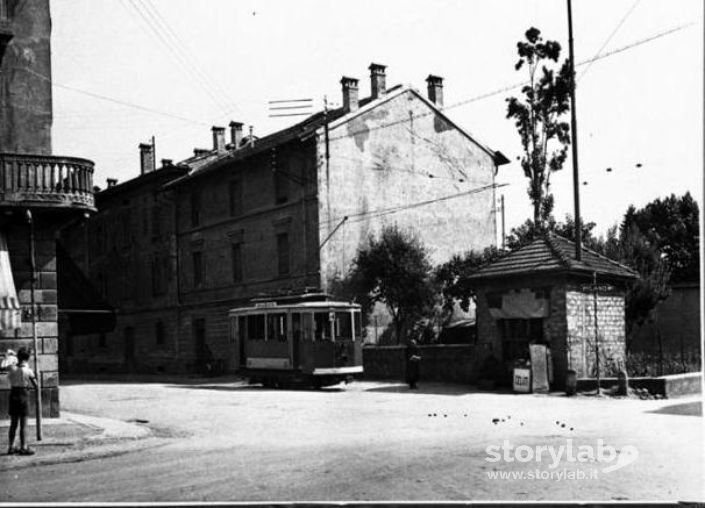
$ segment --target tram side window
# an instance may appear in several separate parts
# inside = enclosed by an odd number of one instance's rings
[[[303,333],[303,337],[305,341],[312,341],[314,338],[314,327],[313,314],[309,313],[302,314]]]
[[[352,340],[352,317],[350,312],[335,312],[335,340]]]
[[[301,314],[297,313],[291,313],[292,329],[292,338],[295,342],[299,342],[302,338],[302,333]]]
[[[314,315],[314,332],[316,341],[323,340],[331,340],[330,317],[328,312],[315,312]]]
[[[261,315],[251,315],[247,316],[247,324],[248,340],[265,340],[265,316],[260,314]]]
[[[354,313],[353,311],[354,320],[355,340],[360,340],[362,339],[362,335],[361,314],[359,311],[355,311]]]
[[[269,314],[267,317],[267,329],[268,335],[267,340],[272,341],[287,342],[287,316],[283,313],[278,313],[276,314]]]

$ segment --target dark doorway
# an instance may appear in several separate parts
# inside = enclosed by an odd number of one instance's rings
[[[543,330],[543,319],[539,318],[537,319],[502,319],[498,320],[498,324],[502,339],[502,355],[505,363],[513,362],[520,359],[529,359],[529,343],[544,343]]]
[[[128,327],[124,329],[124,359],[125,369],[129,372],[133,372],[135,369],[135,335],[133,327]]]

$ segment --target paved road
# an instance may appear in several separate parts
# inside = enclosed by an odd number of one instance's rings
[[[319,391],[276,391],[223,381],[204,383],[156,383],[76,382],[62,388],[62,405],[67,411],[124,420],[143,420],[160,439],[152,439],[149,447],[134,450],[127,445],[125,454],[77,462],[63,463],[0,473],[0,491],[4,501],[96,501],[371,500],[546,500],[567,499],[616,500],[671,499],[703,500],[703,453],[702,417],[692,415],[697,405],[692,400],[650,401],[467,392],[465,387],[428,384],[413,393],[401,385],[365,382]],[[598,439],[621,454],[611,462],[598,458]],[[525,478],[489,478],[492,474],[521,475]],[[627,464],[611,473],[602,469],[620,463]],[[570,474],[583,474],[587,479],[567,479]],[[493,446],[498,455],[488,455],[487,446]],[[529,473],[545,479],[526,479]],[[501,455],[496,463],[486,460]]]

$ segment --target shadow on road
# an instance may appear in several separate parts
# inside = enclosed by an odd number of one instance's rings
[[[431,383],[425,384],[419,383],[418,389],[411,389],[405,384],[396,384],[365,389],[366,392],[393,393],[416,395],[429,395],[427,394],[455,396],[466,395],[475,393],[505,395],[515,395],[510,390],[499,390],[490,392],[481,390],[474,386],[462,385],[455,385],[436,383]]]
[[[231,383],[244,382],[243,378],[233,375],[214,377],[156,374],[128,374],[102,374],[80,375],[67,375],[61,378],[61,385],[106,384],[112,384],[116,383],[123,384],[166,384],[187,386],[191,387],[206,384],[210,385]]]
[[[203,390],[228,391],[236,391],[240,392],[244,391],[263,392],[305,391],[326,393],[333,392],[341,392],[345,390],[338,387],[327,387],[319,389],[305,386],[298,387],[276,388],[266,388],[260,385],[250,385],[246,384],[234,385],[212,384],[187,385],[185,384],[168,385],[173,388],[181,388]]]
[[[703,416],[702,405],[702,401],[693,401],[691,402],[683,403],[666,406],[654,411],[649,411],[649,413],[660,414],[678,415],[697,416]]]

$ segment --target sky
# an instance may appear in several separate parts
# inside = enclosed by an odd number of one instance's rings
[[[212,147],[210,127],[240,120],[260,136],[289,126],[302,118],[269,118],[268,100],[311,98],[320,109],[325,95],[334,106],[341,103],[340,79],[343,75],[359,78],[361,97],[369,95],[369,63],[387,65],[387,86],[410,84],[425,93],[427,74],[444,76],[445,114],[480,141],[507,156],[512,162],[499,168],[497,196],[504,194],[507,230],[524,222],[532,213],[526,190],[527,183],[517,159],[523,152],[513,123],[506,118],[506,98],[517,94],[526,74],[515,70],[516,44],[530,26],[540,29],[545,38],[558,41],[568,57],[567,3],[560,0],[235,0],[52,0],[52,69],[54,100],[53,153],[89,158],[96,163],[95,183],[104,188],[106,177],[124,181],[139,175],[138,145],[155,137],[157,159],[183,160],[197,147]],[[598,234],[618,223],[629,205],[642,206],[658,197],[690,192],[702,207],[703,136],[703,3],[696,0],[573,0],[573,23],[577,84],[578,143],[582,218],[596,222]],[[570,156],[563,169],[552,177],[557,218],[573,211],[572,166]]]

